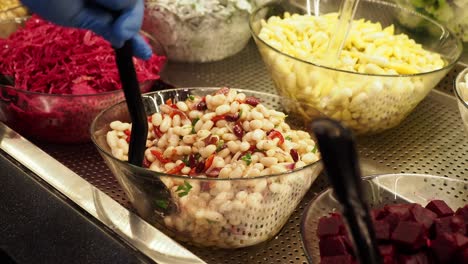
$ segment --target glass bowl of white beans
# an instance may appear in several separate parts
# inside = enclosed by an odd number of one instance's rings
[[[316,1],[297,0],[293,1],[272,1],[253,12],[250,18],[251,31],[261,55],[280,95],[304,103],[305,107],[294,110],[308,120],[311,112],[320,111],[323,115],[339,120],[358,134],[374,134],[396,126],[412,111],[450,70],[462,54],[462,42],[446,27],[425,16],[388,2],[369,0],[360,1],[349,33],[339,56],[328,47],[343,26],[339,27],[337,11],[342,0]],[[426,21],[426,31],[413,31],[399,24],[398,19],[402,15],[411,16]],[[317,7],[312,4],[319,3]]]
[[[143,167],[128,164],[128,141],[131,130],[130,118],[124,102],[112,106],[97,116],[91,127],[91,137],[97,148],[126,193],[131,203],[142,217],[178,240],[205,247],[232,248],[246,247],[268,240],[278,233],[322,170],[319,153],[311,135],[303,130],[307,127],[304,120],[293,114],[289,115],[288,109],[296,103],[272,94],[223,87],[219,88],[183,88],[159,91],[143,95],[147,111],[149,131]],[[160,193],[169,192],[169,199]]]
[[[458,104],[461,115],[462,120],[464,124],[466,133],[468,133],[468,68],[466,68],[466,69],[459,73],[455,81],[455,92],[457,99]]]

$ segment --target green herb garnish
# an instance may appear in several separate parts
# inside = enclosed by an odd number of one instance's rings
[[[156,205],[157,206],[163,209],[167,209],[168,205],[168,202],[165,200],[157,200],[155,201]]]
[[[190,167],[188,156],[184,156],[182,160],[182,161],[186,166]]]
[[[242,108],[239,112],[238,117],[238,119],[240,119],[243,113],[243,112]]]
[[[292,138],[290,136],[286,136],[285,139],[289,141],[292,141]]]
[[[175,192],[178,193],[178,196],[181,197],[188,195],[188,194],[192,188],[192,187],[189,182],[185,181],[184,182],[182,185],[179,185]]]
[[[242,157],[241,160],[245,161],[248,167],[250,165],[252,161],[251,159],[251,155],[252,154],[248,153]]]
[[[217,146],[216,151],[217,152],[221,151],[224,146],[224,140],[220,140],[217,142]]]
[[[194,101],[195,99],[196,98],[192,95],[190,95],[188,96],[189,100]]]
[[[312,150],[310,151],[315,154],[317,151],[317,145],[316,144]]]
[[[195,128],[196,123],[201,119],[199,118],[194,118],[196,119],[192,120],[192,127],[191,134],[195,134],[196,133]]]

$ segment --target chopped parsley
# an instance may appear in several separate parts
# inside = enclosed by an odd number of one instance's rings
[[[248,153],[242,157],[241,160],[245,161],[248,166],[250,165],[252,161],[251,156],[251,155],[252,154]]]
[[[178,196],[181,197],[188,195],[188,194],[192,188],[191,184],[189,182],[185,181],[184,182],[182,185],[179,185],[175,192],[178,193]]]
[[[216,153],[217,152],[218,152],[222,150],[224,146],[224,140],[219,140],[217,143]]]
[[[188,96],[189,100],[194,101],[195,99],[196,98],[192,95],[190,95]]]
[[[191,134],[195,134],[196,133],[195,128],[196,123],[201,119],[199,118],[194,118],[196,119],[192,120],[192,127]]]
[[[186,166],[190,167],[188,156],[184,156],[182,160],[182,161]]]
[[[239,112],[238,117],[238,119],[240,119],[243,113],[243,112],[242,108]]]
[[[317,151],[317,145],[314,145],[314,148],[310,151],[315,154]]]
[[[290,136],[286,136],[285,139],[289,141],[292,141],[292,138]]]
[[[157,200],[155,201],[156,205],[157,206],[163,209],[167,209],[168,205],[168,201],[164,200]]]

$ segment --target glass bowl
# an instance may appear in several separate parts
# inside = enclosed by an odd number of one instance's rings
[[[7,84],[8,82],[3,75],[0,74],[0,120],[22,135],[32,139],[48,142],[59,143],[81,143],[90,141],[89,128],[96,115],[104,109],[124,99],[123,90],[118,90],[96,94],[82,95],[62,95],[33,92],[15,88]],[[22,17],[4,21],[0,21],[0,38],[6,38],[13,33],[19,28],[23,26],[28,17]],[[139,85],[142,93],[150,92],[155,81],[147,81]],[[157,42],[150,38],[150,43],[156,53],[162,50]]]
[[[254,9],[245,5],[253,5],[252,1],[241,1],[244,3],[239,4],[234,1],[204,1],[200,1],[196,4],[186,3],[180,3],[183,1],[178,1],[156,0],[149,0],[145,2],[145,15],[142,29],[150,34],[161,42],[165,50],[169,60],[181,62],[207,62],[218,61],[235,54],[241,51],[246,45],[250,38],[248,22],[249,13]],[[217,11],[207,11],[206,6]]]
[[[107,143],[106,135],[110,128],[109,124],[114,121],[130,122],[129,116],[125,103],[121,102],[107,109],[97,116],[91,127],[92,140],[141,217],[178,240],[187,242],[199,246],[225,248],[237,248],[249,246],[265,241],[275,236],[287,221],[294,210],[321,171],[322,166],[320,161],[285,173],[259,177],[227,179],[179,176],[160,173],[144,168],[131,165],[114,157]],[[147,113],[151,114],[160,111],[158,107],[168,99],[175,101],[187,99],[189,95],[205,96],[216,91],[220,88],[181,88],[148,93],[143,96],[146,105],[153,105]],[[249,96],[260,98],[265,106],[280,111],[288,110],[282,105],[288,102],[279,96],[246,90],[237,90]],[[165,188],[161,183],[170,188],[171,198],[180,210],[166,212],[167,203],[161,195]],[[294,115],[289,115],[286,120],[292,128],[303,128],[301,121],[294,120]],[[191,186],[187,195],[180,198],[175,191],[181,186]]]
[[[439,53],[447,64],[441,69],[423,73],[402,75],[385,75],[362,73],[332,68],[296,58],[281,52],[261,39],[259,33],[262,27],[262,20],[274,16],[283,17],[285,11],[291,14],[306,14],[306,0],[286,1],[280,1],[276,0],[255,10],[250,18],[250,27],[259,51],[273,80],[275,87],[280,95],[304,103],[305,107],[301,109],[296,109],[295,112],[302,114],[305,119],[312,119],[318,111],[326,116],[339,120],[358,134],[371,134],[380,132],[398,125],[425,97],[449,71],[460,57],[462,53],[462,45],[460,40],[450,31],[445,27],[430,19],[415,12],[410,11],[387,2],[367,0],[360,1],[356,12],[355,19],[363,18],[375,22],[380,22],[383,28],[393,24],[397,33],[404,33],[428,50]],[[396,16],[402,13],[409,14],[427,21],[433,34],[409,31],[399,25]],[[320,14],[338,11],[341,0],[319,1]]]
[[[455,85],[454,88],[457,99],[458,105],[461,115],[462,120],[464,124],[466,131],[467,134],[468,132],[468,67],[458,74],[458,75],[455,81]]]
[[[425,206],[431,200],[439,199],[444,201],[454,210],[468,204],[468,195],[467,197],[468,182],[466,181],[436,176],[420,174],[386,174],[374,176],[364,177],[363,186],[363,190],[364,196],[370,208],[380,208],[388,204],[407,203],[417,203]],[[317,236],[317,226],[320,218],[336,211],[340,212],[341,208],[340,204],[334,197],[333,190],[329,188],[314,198],[304,212],[301,222],[301,235],[303,246],[310,263],[318,263],[320,259],[319,248],[319,240]]]

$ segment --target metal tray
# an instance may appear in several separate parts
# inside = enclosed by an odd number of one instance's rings
[[[358,138],[358,145],[365,175],[393,172],[425,173],[468,180],[468,137],[464,130],[455,99],[452,94],[453,81],[456,75],[464,66],[458,64],[438,86],[415,110],[400,126],[378,135]],[[275,93],[272,83],[253,43],[250,43],[242,52],[235,56],[220,62],[204,64],[169,64],[163,75],[164,80],[177,86],[229,86]],[[300,239],[299,220],[304,208],[315,194],[327,187],[327,180],[322,174],[314,184],[281,232],[273,239],[260,245],[244,249],[230,250],[222,250],[202,249],[183,244],[189,251],[208,263],[307,263]],[[36,142],[36,145],[124,207],[131,211],[132,209],[122,190],[94,148],[91,144],[64,146]],[[468,199],[466,190],[453,190],[443,186],[439,186],[455,196],[460,195]]]

